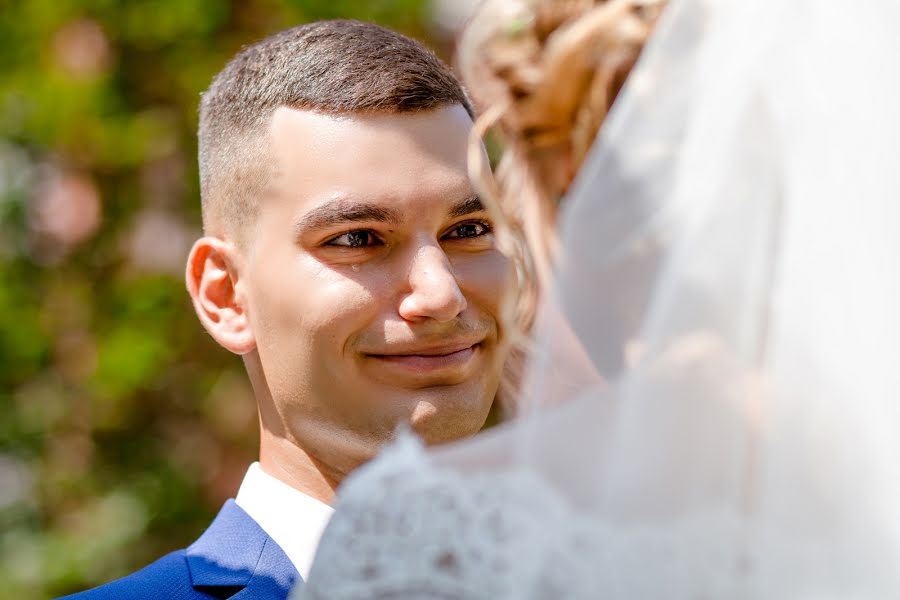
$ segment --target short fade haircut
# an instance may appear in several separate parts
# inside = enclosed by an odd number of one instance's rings
[[[274,111],[283,106],[331,114],[416,112],[459,104],[473,117],[473,109],[461,85],[448,66],[431,51],[417,41],[375,24],[351,20],[331,20],[305,24],[275,34],[242,50],[218,74],[201,98],[198,139],[203,222],[206,233],[214,235],[230,232],[241,238],[244,227],[253,222],[258,212],[258,198],[267,181],[266,133]]]

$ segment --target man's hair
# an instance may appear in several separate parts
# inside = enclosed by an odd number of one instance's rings
[[[231,229],[240,237],[240,229],[254,220],[258,210],[258,198],[267,181],[266,134],[274,110],[283,106],[332,114],[415,112],[459,104],[472,116],[473,110],[460,84],[448,66],[417,41],[375,24],[351,20],[332,20],[310,23],[282,31],[244,49],[225,66],[202,96],[198,131],[200,177],[204,227],[212,235]]]

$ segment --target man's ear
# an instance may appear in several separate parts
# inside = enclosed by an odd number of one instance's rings
[[[256,343],[243,300],[236,292],[238,282],[237,251],[233,244],[214,237],[202,237],[194,243],[188,258],[186,272],[186,284],[196,312],[202,325],[221,346],[238,355],[243,355],[255,349]]]

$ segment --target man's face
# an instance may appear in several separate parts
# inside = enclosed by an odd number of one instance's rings
[[[240,281],[266,385],[287,435],[314,455],[332,453],[336,441],[365,455],[390,436],[398,422],[406,422],[430,443],[472,435],[483,425],[496,391],[506,348],[501,314],[509,302],[514,277],[509,261],[496,248],[490,217],[473,194],[466,170],[467,139],[472,123],[462,106],[454,106],[416,113],[334,116],[287,108],[276,110],[269,130],[274,175],[246,250]]]

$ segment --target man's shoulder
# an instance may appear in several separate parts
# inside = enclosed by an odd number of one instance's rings
[[[215,598],[227,598],[244,589],[246,598],[286,598],[291,588],[299,578],[296,569],[281,549],[246,512],[229,499],[225,504],[214,521],[198,540],[186,549],[173,552],[137,572],[107,584],[66,598],[65,600],[103,600],[116,598],[143,599],[192,600]]]
[[[164,598],[172,600],[192,600],[211,597],[194,589],[191,583],[190,573],[185,556],[185,550],[181,549],[171,553],[138,571],[114,581],[95,588],[66,597],[60,600],[99,600],[128,598],[135,600],[145,600]]]

